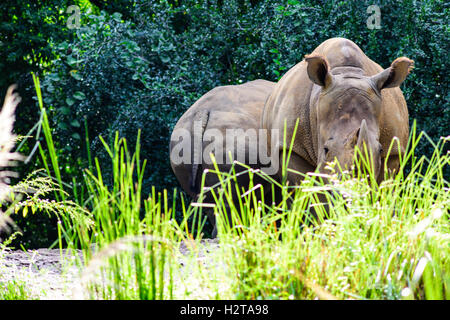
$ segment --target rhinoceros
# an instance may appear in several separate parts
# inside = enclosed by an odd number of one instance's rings
[[[196,201],[200,191],[202,174],[206,169],[215,170],[209,156],[210,151],[214,154],[219,170],[228,173],[235,159],[255,169],[261,168],[259,154],[268,152],[264,150],[259,150],[259,146],[265,149],[265,143],[259,143],[258,131],[260,127],[260,121],[265,102],[276,83],[264,80],[255,80],[239,85],[232,85],[216,87],[204,95],[198,100],[184,113],[175,126],[171,137],[170,148],[170,159],[172,168],[182,188]],[[204,187],[212,187],[219,182],[217,175],[209,172],[205,177]],[[249,187],[248,175],[244,174],[238,176],[238,186]],[[254,181],[255,185],[259,183],[267,186],[267,181],[256,176]],[[206,210],[211,223],[215,226],[215,218],[211,210]],[[211,193],[207,193],[203,203],[214,202]],[[234,169],[238,172],[246,169],[236,165]],[[215,227],[212,236],[217,235]],[[232,159],[228,158],[231,151]]]
[[[413,67],[413,61],[405,57],[396,58],[389,67],[383,70],[378,64],[369,59],[355,43],[345,38],[333,38],[323,42],[310,54],[305,56],[304,60],[293,67],[279,80],[265,104],[261,121],[261,127],[267,130],[269,144],[272,138],[270,134],[272,129],[283,131],[285,120],[287,136],[285,141],[290,142],[292,138],[296,120],[299,119],[298,129],[294,138],[292,154],[287,167],[303,173],[311,172],[318,168],[320,172],[328,173],[325,164],[337,158],[341,167],[351,169],[355,147],[362,149],[365,142],[369,156],[372,158],[372,167],[379,182],[385,177],[383,164],[392,140],[397,136],[400,148],[396,142],[388,157],[387,167],[391,172],[399,169],[399,154],[404,151],[409,136],[408,109],[403,95],[399,87]],[[287,180],[291,184],[298,184],[302,179],[301,175],[288,172]],[[283,149],[283,133],[277,137],[275,152],[281,153]]]

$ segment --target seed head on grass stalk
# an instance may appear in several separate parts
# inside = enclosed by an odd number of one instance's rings
[[[0,202],[11,199],[11,189],[9,185],[11,177],[16,177],[16,173],[10,170],[4,170],[7,168],[15,165],[15,161],[24,159],[24,157],[18,153],[13,151],[15,144],[16,135],[13,132],[13,126],[15,119],[15,111],[17,106],[21,100],[20,96],[14,92],[17,86],[13,85],[8,88],[3,107],[0,113],[0,191]],[[9,217],[7,213],[0,211],[0,229],[5,228],[8,232],[9,230],[8,224],[13,225],[12,221]]]

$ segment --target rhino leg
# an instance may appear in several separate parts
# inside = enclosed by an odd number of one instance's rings
[[[296,153],[292,152],[287,166],[288,168],[299,172],[305,174],[309,172],[315,172],[315,167],[310,164]],[[287,179],[290,185],[299,185],[304,178],[302,175],[288,171],[287,174]],[[282,163],[283,157],[282,151],[280,151],[280,163]],[[281,169],[278,174],[281,181],[283,180]]]
[[[305,174],[309,172],[314,172],[316,168],[304,159],[297,154],[292,152],[290,157],[289,162],[287,167],[298,172]],[[304,176],[299,174],[287,171],[287,182],[291,185],[300,185],[303,180],[304,180]],[[320,193],[318,196],[319,201],[324,204],[325,210],[327,213],[329,210],[329,205],[326,196]],[[314,207],[309,207],[309,213],[311,218],[310,221],[317,219],[318,215]],[[280,152],[280,163],[282,163],[282,152]],[[282,178],[282,173],[280,170],[279,175],[281,181]]]
[[[388,179],[393,178],[398,171],[400,166],[400,162],[399,157],[398,155],[393,155],[388,158],[387,165],[388,173],[387,177]],[[384,179],[385,181],[385,166],[384,168],[385,159],[382,159],[382,163],[379,175],[377,181],[379,183],[381,183]]]
[[[213,224],[214,227],[212,232],[211,236],[214,240],[217,236],[217,226],[215,222]]]

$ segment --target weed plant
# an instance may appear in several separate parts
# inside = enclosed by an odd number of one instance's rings
[[[56,183],[43,182],[55,195],[61,222],[58,226],[60,248],[81,249],[84,257],[77,261],[83,269],[81,279],[84,289],[81,297],[96,299],[366,299],[450,299],[449,212],[449,185],[442,173],[450,160],[446,145],[450,137],[442,137],[436,144],[422,132],[417,135],[413,125],[407,148],[400,158],[400,170],[394,175],[386,174],[384,181],[377,184],[368,154],[356,149],[354,168],[349,172],[343,171],[334,163],[328,163],[330,174],[315,172],[305,174],[289,169],[290,149],[283,150],[281,182],[249,167],[250,184],[248,188],[237,185],[235,166],[246,166],[236,162],[230,172],[219,172],[218,167],[207,174],[218,174],[220,183],[214,188],[204,188],[204,175],[201,196],[195,203],[188,205],[184,196],[174,191],[173,201],[169,204],[167,191],[157,192],[154,187],[150,195],[142,195],[143,172],[147,161],[140,159],[139,134],[135,154],[130,154],[126,140],[116,136],[112,145],[102,142],[111,160],[112,179],[105,182],[98,159],[94,159],[85,171],[81,189],[62,181],[58,172],[58,162],[39,88],[39,81],[35,78],[41,112],[41,118],[47,149],[39,146],[47,175]],[[218,246],[206,255],[202,230],[206,218],[204,213],[206,209],[215,211],[218,232]],[[270,180],[272,192],[280,192],[279,200],[269,205],[264,200],[264,186],[252,183],[255,176]],[[431,158],[414,154],[418,144],[427,142],[433,144],[434,152]],[[292,186],[285,179],[287,172],[302,175],[302,184]],[[177,201],[181,203],[182,221],[174,221]],[[214,203],[202,203],[202,196],[207,192],[213,193]],[[25,203],[33,211],[41,200],[34,199]],[[234,189],[239,197],[231,197]],[[182,247],[188,249],[180,253]]]

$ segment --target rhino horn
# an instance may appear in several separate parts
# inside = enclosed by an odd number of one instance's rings
[[[366,121],[367,120],[363,119],[359,128],[356,129],[350,133],[347,139],[347,143],[352,147],[354,147],[357,145],[361,148],[364,141],[367,143],[369,137],[369,133]]]
[[[360,127],[357,134],[358,138],[357,139],[357,145],[361,148],[363,148],[363,142],[364,142],[368,143],[369,137],[369,133],[365,118],[363,119],[361,123]]]

